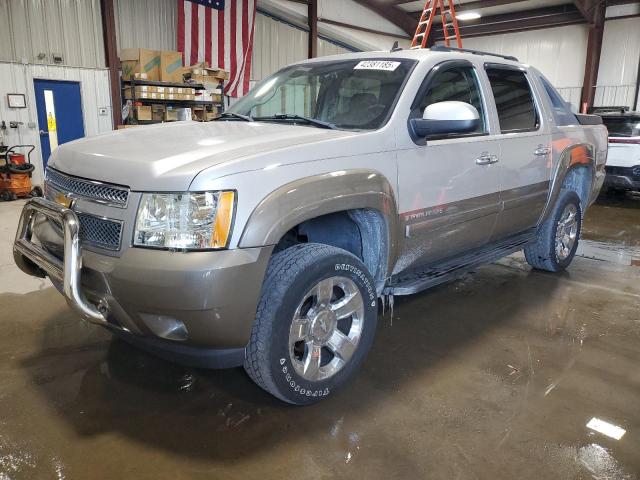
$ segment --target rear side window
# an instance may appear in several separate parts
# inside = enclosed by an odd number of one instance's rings
[[[551,102],[554,118],[557,126],[561,126],[576,125],[578,122],[575,116],[571,111],[568,105],[557,91],[545,77],[539,76],[540,80]]]
[[[524,72],[518,70],[494,67],[486,69],[495,99],[501,132],[506,133],[530,131],[536,131],[539,126],[539,120],[529,83]]]

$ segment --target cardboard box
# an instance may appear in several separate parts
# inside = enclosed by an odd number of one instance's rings
[[[182,58],[182,53],[174,51],[162,51],[160,55],[160,80],[164,82],[181,83],[183,82],[183,74],[185,70],[183,67]]]
[[[135,95],[136,99],[147,98],[152,98],[151,95],[155,93],[155,87],[149,86],[136,86],[135,89],[132,87],[125,87],[124,94],[124,99],[133,99],[132,95],[135,90]]]
[[[120,53],[120,57],[123,80],[131,80],[132,77],[136,79],[136,74],[141,75],[146,73],[146,79],[152,81],[156,81],[160,80],[160,53],[158,50],[138,49],[123,49]]]
[[[191,79],[196,83],[202,84],[206,89],[214,89],[219,86],[220,80],[215,77],[211,76],[203,75],[191,75]]]
[[[139,121],[145,121],[152,120],[152,110],[151,106],[138,106],[133,108],[135,108],[136,115],[136,119]]]
[[[178,111],[170,108],[166,108],[168,109],[165,111],[164,120],[165,121],[177,121],[178,119]]]
[[[165,107],[166,106],[162,105],[155,104],[151,106],[152,114],[152,120],[156,121],[160,121],[164,120],[165,111]]]

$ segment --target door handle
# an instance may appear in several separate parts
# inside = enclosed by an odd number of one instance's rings
[[[45,132],[44,130],[40,130],[39,132],[40,136],[48,136],[49,132]]]
[[[544,156],[548,155],[551,151],[552,150],[548,147],[544,145],[540,144],[534,152],[535,157],[536,156]]]
[[[495,155],[491,155],[487,153],[483,153],[480,157],[476,159],[476,164],[479,165],[488,165],[496,163],[499,161],[497,156]]]

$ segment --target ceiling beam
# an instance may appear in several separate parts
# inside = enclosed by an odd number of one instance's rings
[[[462,38],[480,36],[546,28],[579,23],[585,23],[584,17],[577,8],[570,4],[557,7],[550,7],[526,11],[490,16],[476,20],[460,22],[460,30]],[[442,27],[438,24],[434,29],[434,41],[438,41],[443,39]]]
[[[456,12],[462,12],[481,9],[502,6],[509,5],[522,2],[528,0],[476,0],[461,4],[454,4]],[[410,11],[408,13],[414,14],[417,13],[421,13],[423,9]],[[395,1],[400,1],[404,3],[410,3],[405,0],[392,0]]]
[[[354,0],[358,3],[368,8],[392,23],[398,27],[406,33],[408,37],[413,37],[417,26],[417,20],[403,10],[382,0]]]

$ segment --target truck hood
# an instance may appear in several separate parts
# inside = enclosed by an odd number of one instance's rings
[[[251,169],[249,165],[243,166],[243,160],[271,153],[278,150],[357,135],[353,132],[263,122],[221,121],[204,123],[194,122],[177,122],[169,124],[129,128],[83,139],[63,145],[54,151],[49,161],[49,165],[65,173],[89,179],[129,186],[132,190],[151,191],[186,191],[195,176],[205,169],[232,162],[237,173]]]

